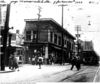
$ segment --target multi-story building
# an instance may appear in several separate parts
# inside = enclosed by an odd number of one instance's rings
[[[39,20],[35,19],[37,20],[29,19],[25,19],[26,24],[25,29],[25,38],[24,45],[26,48],[26,52],[25,56],[26,58],[26,62],[30,61],[29,60],[30,58],[30,60],[34,57],[38,58],[38,55],[40,55],[44,58],[44,62],[47,63],[52,59],[54,63],[61,63],[62,61],[64,62],[68,62],[69,58],[70,58],[71,54],[73,51],[74,40],[75,38],[66,30],[59,25],[55,20],[49,18],[47,19],[41,19]]]

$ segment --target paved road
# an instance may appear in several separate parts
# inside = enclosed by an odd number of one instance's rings
[[[94,78],[96,72],[98,68],[97,66],[82,66],[82,69],[79,71],[75,70],[77,69],[75,67],[74,70],[71,71],[70,69],[71,65],[59,66],[61,65],[55,65],[51,66],[45,65],[42,66],[42,69],[38,69],[38,66],[27,65],[23,65],[25,66],[20,67],[20,71],[18,73],[18,71],[10,73],[0,73],[0,84],[2,83],[3,84],[7,83],[12,84],[33,84],[37,82],[92,82]]]
[[[93,82],[93,81],[95,77],[95,75],[98,69],[98,66],[88,66],[88,67],[82,70],[81,70],[78,72],[67,78],[62,81],[64,82]]]
[[[93,82],[100,82],[100,65],[98,69],[96,72]]]
[[[98,66],[82,66],[82,69],[79,71],[77,71],[74,67],[74,70],[72,71],[68,69],[62,72],[60,72],[56,74],[50,75],[52,76],[47,76],[46,78],[35,80],[37,82],[93,82],[95,74],[98,68]],[[32,79],[31,81],[33,81]]]

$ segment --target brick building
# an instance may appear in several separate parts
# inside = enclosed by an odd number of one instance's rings
[[[44,63],[48,64],[49,62],[49,60],[53,59],[53,62],[56,63],[60,63],[64,62],[62,63],[68,62],[71,56],[72,51],[73,53],[74,39],[75,39],[68,31],[63,28],[54,20],[50,18],[46,19],[47,18],[43,19],[38,20],[40,21],[33,19],[25,19],[26,24],[25,27],[24,34],[25,36],[24,45],[26,49],[26,54],[25,54],[26,59],[26,63],[30,62],[29,61],[28,59],[30,59],[30,60],[34,57],[38,58],[38,55],[41,55],[44,59]]]

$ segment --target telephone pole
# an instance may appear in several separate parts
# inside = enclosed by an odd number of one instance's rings
[[[77,41],[77,55],[79,55],[79,38],[80,36],[79,31],[81,31],[81,29],[80,25],[77,25],[76,27],[77,35],[76,33]]]
[[[62,27],[63,29],[63,24],[64,12],[64,7],[68,5],[60,4],[62,5],[57,5],[61,7],[62,7],[62,18],[61,16],[62,22]]]
[[[39,32],[38,34],[39,30],[39,21],[41,16],[40,12],[41,14],[41,9],[42,9],[39,5],[38,10],[38,15],[37,13],[38,17],[37,28],[37,36],[36,41],[38,44],[38,38],[39,34],[38,36]]]
[[[5,63],[6,53],[5,55],[6,51],[7,43],[7,38],[9,27],[9,22],[10,10],[10,4],[7,4],[7,8],[6,17],[5,24],[3,32],[3,46],[2,50],[3,54],[1,56],[1,71],[4,71],[5,69]]]
[[[63,65],[64,61],[64,49],[63,51],[64,47],[64,39],[63,30],[62,32],[62,54],[61,61]],[[63,23],[64,25],[63,21],[64,15],[64,7],[68,5],[60,4],[62,5],[57,5],[62,7],[62,18],[61,16],[62,22],[62,29],[63,27]]]
[[[5,23],[3,31],[3,36],[2,34],[3,38],[3,46],[1,50],[2,51],[1,60],[1,71],[4,71],[5,69],[5,62],[6,54],[7,42],[7,38],[8,34],[10,27],[9,29],[9,25],[10,11],[10,7],[12,2],[16,3],[15,2],[17,1],[14,1],[10,2],[8,5],[7,3],[7,7],[6,16]]]
[[[39,20],[41,16],[40,12],[41,14],[41,9],[42,9],[39,5],[38,10],[39,11],[37,15],[38,15],[38,20]]]

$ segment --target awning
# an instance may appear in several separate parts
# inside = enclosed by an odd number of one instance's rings
[[[52,45],[50,46],[56,49],[61,50],[62,48],[55,46]]]
[[[56,48],[54,49],[62,50],[62,47],[55,46],[51,45],[51,47]],[[65,47],[64,49],[63,47],[63,51],[66,51]]]

